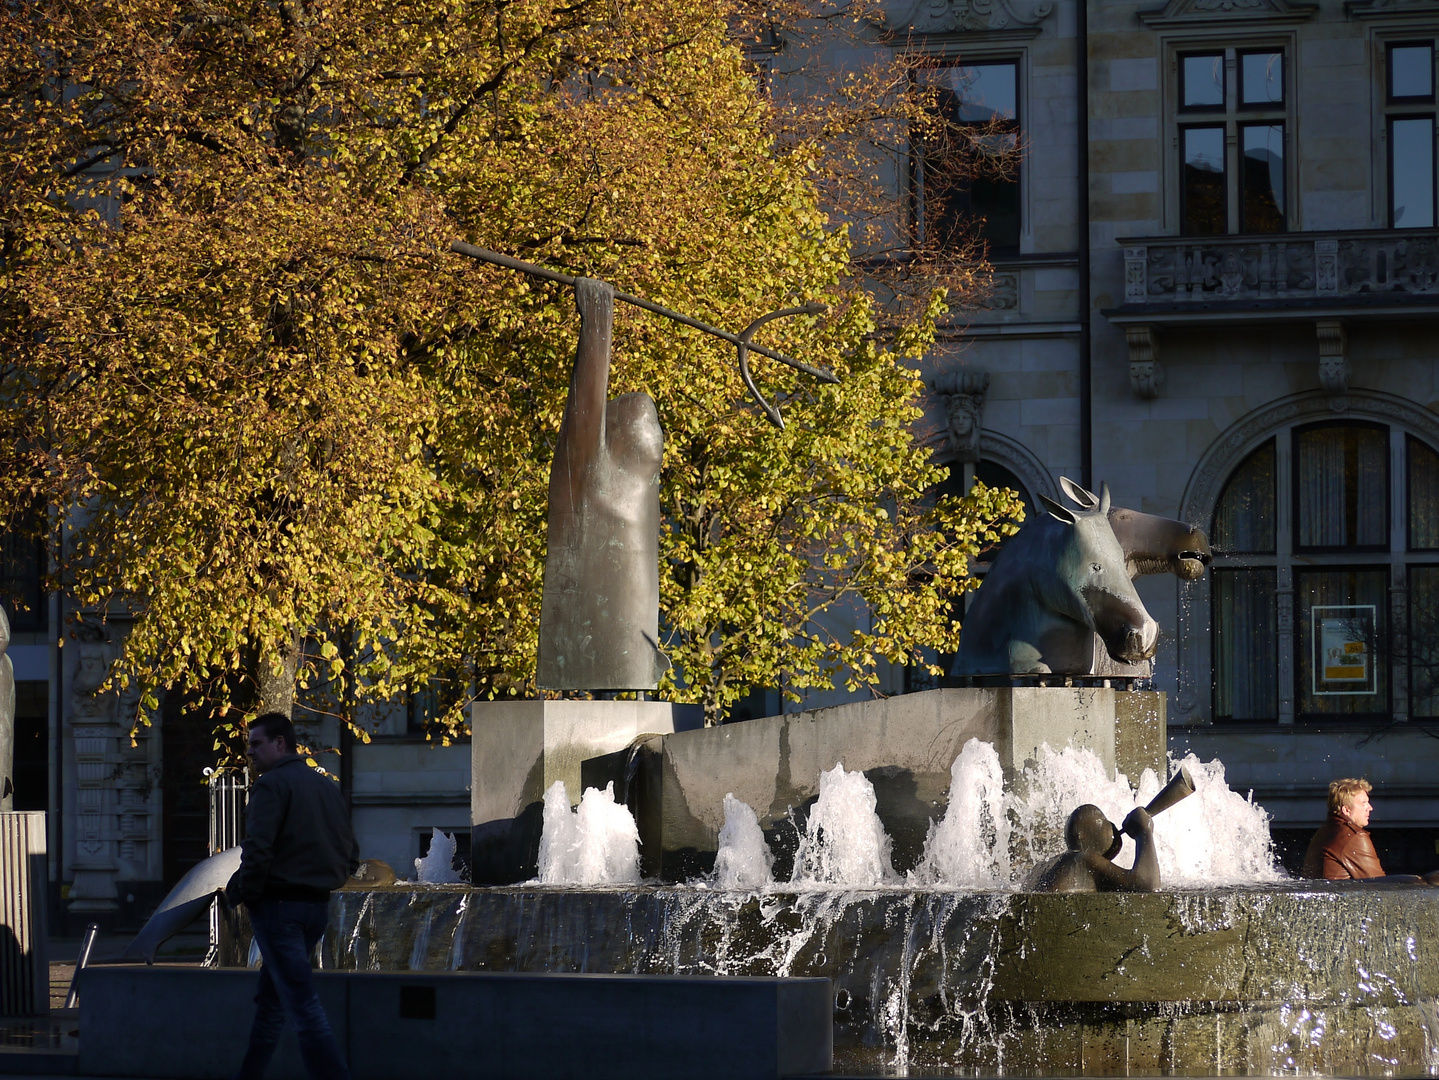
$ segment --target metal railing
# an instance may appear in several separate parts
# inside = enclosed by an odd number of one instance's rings
[[[245,769],[238,772],[217,773],[207,769],[209,796],[209,832],[208,855],[213,856],[242,842],[244,838],[245,808],[249,787],[249,771]],[[234,951],[235,937],[234,914],[227,911],[219,899],[212,903],[209,915],[209,946],[204,962],[206,966],[214,967],[235,962],[228,954]]]

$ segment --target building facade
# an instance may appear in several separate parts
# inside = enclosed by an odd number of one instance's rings
[[[1375,782],[1379,845],[1400,869],[1439,864],[1439,704],[1435,666],[1439,643],[1439,231],[1435,227],[1435,58],[1439,5],[1416,0],[1290,3],[1285,0],[1111,0],[1031,6],[951,2],[890,11],[889,42],[932,58],[960,102],[957,118],[998,110],[1013,114],[1027,151],[1007,204],[980,190],[993,209],[995,286],[986,308],[961,312],[954,340],[931,357],[935,451],[971,473],[1017,484],[1031,503],[1061,476],[1111,488],[1115,503],[1201,525],[1216,551],[1210,572],[1192,584],[1165,576],[1140,578],[1139,591],[1163,630],[1154,681],[1168,693],[1171,752],[1222,758],[1232,787],[1255,792],[1288,855],[1322,818],[1328,780],[1358,774]],[[926,192],[913,192],[921,227]]]

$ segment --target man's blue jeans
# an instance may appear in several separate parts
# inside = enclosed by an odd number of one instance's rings
[[[305,1068],[312,1080],[348,1080],[348,1071],[317,993],[311,967],[311,957],[327,926],[328,905],[322,902],[263,900],[249,909],[250,920],[263,963],[256,999],[256,1011],[247,1052],[238,1074],[238,1080],[260,1080],[274,1052],[287,1014],[295,1027]]]

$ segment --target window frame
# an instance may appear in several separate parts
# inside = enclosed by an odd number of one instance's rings
[[[1010,50],[990,55],[936,55],[919,57],[920,63],[911,69],[909,76],[911,89],[917,88],[919,70],[1012,65],[1014,70],[1015,117],[1009,123],[1019,146],[1023,146],[1024,120],[1027,114],[1026,81],[1026,54]],[[924,151],[922,140],[910,133],[906,155],[908,221],[907,226],[911,242],[918,244],[926,243],[929,217],[925,204]],[[996,247],[984,234],[982,226],[971,234],[986,245],[986,254],[991,258],[1012,258],[1024,251],[1030,220],[1027,204],[1027,164],[1022,160],[1017,167],[1014,182],[1017,220],[1013,246]]]
[[[1380,421],[1353,419],[1323,420],[1296,425],[1291,429],[1290,478],[1291,507],[1289,549],[1294,555],[1377,554],[1391,551],[1394,539],[1393,505],[1393,485],[1395,464],[1392,451],[1392,428]],[[1300,457],[1297,440],[1306,433],[1325,429],[1349,427],[1365,428],[1382,432],[1390,444],[1386,449],[1384,487],[1384,508],[1385,538],[1382,543],[1365,545],[1301,545],[1300,540],[1301,515],[1300,498]],[[1407,506],[1405,531],[1407,535]]]
[[[1439,95],[1439,50],[1435,50],[1439,40],[1402,34],[1381,41],[1382,74],[1377,95],[1380,132],[1384,142],[1383,159],[1384,176],[1382,187],[1385,203],[1382,219],[1385,227],[1391,229],[1432,228],[1439,224]],[[1430,152],[1429,171],[1430,193],[1430,224],[1398,225],[1395,220],[1395,122],[1426,120],[1430,123]],[[1394,67],[1392,58],[1396,48],[1423,47],[1430,51],[1430,92],[1426,95],[1395,96],[1393,87]]]
[[[1439,719],[1439,712],[1422,712],[1415,708],[1415,651],[1412,645],[1414,638],[1414,614],[1415,602],[1413,594],[1412,577],[1414,571],[1432,570],[1439,573],[1439,561],[1435,561],[1435,552],[1424,552],[1425,557],[1415,561],[1406,560],[1405,568],[1406,574],[1405,607],[1404,617],[1405,643],[1403,662],[1406,668],[1406,688],[1408,699],[1409,714],[1411,718],[1430,721]],[[1433,697],[1439,702],[1439,692]]]
[[[1288,72],[1289,61],[1285,48],[1267,47],[1235,47],[1236,93],[1235,112],[1246,112],[1287,110],[1289,101]],[[1262,102],[1246,103],[1244,99],[1244,59],[1248,56],[1276,54],[1280,55],[1281,69],[1280,87],[1281,95],[1279,102]]]
[[[1269,426],[1230,457],[1207,505],[1211,529],[1232,482],[1252,456],[1272,441],[1275,448],[1275,553],[1233,553],[1216,547],[1210,573],[1193,583],[1180,583],[1181,601],[1180,700],[1188,709],[1202,709],[1209,721],[1251,730],[1269,725],[1323,729],[1348,725],[1368,729],[1379,723],[1405,719],[1416,703],[1414,678],[1415,648],[1411,571],[1427,567],[1439,568],[1439,551],[1410,551],[1409,463],[1416,444],[1439,457],[1439,434],[1420,422],[1403,418],[1359,414],[1344,418],[1325,417],[1315,408],[1307,416]],[[1340,714],[1303,712],[1306,696],[1300,683],[1306,672],[1301,651],[1307,639],[1298,624],[1306,615],[1302,594],[1304,572],[1383,571],[1387,574],[1382,619],[1384,702],[1374,711]],[[1369,427],[1386,431],[1387,475],[1385,509],[1389,542],[1387,546],[1296,551],[1298,529],[1296,492],[1300,435],[1306,430],[1337,425]],[[1219,714],[1220,620],[1216,575],[1227,570],[1273,568],[1276,575],[1279,629],[1273,672],[1279,696],[1277,716],[1243,720]],[[1197,632],[1204,636],[1186,649],[1183,640]],[[1202,630],[1190,619],[1209,620]],[[1185,689],[1186,679],[1194,679],[1192,692]],[[1439,694],[1434,694],[1434,708],[1439,710]]]
[[[1173,169],[1172,179],[1166,186],[1166,216],[1178,236],[1281,235],[1301,228],[1298,204],[1294,197],[1296,169],[1292,151],[1296,136],[1293,109],[1297,49],[1293,33],[1275,34],[1271,28],[1267,32],[1238,36],[1218,42],[1211,38],[1173,39],[1165,41],[1166,77],[1164,92],[1169,101],[1164,120],[1171,147],[1165,170]],[[1279,231],[1255,234],[1246,233],[1243,209],[1243,155],[1241,125],[1278,124],[1283,130],[1283,207]],[[1224,130],[1224,231],[1220,233],[1197,233],[1188,231],[1188,193],[1186,189],[1184,133],[1188,128],[1222,126]],[[1224,56],[1224,105],[1184,106],[1184,62],[1187,58]],[[1279,53],[1282,65],[1281,102],[1242,103],[1242,68],[1244,55]]]
[[[1227,127],[1222,123],[1203,121],[1178,125],[1180,185],[1180,217],[1182,234],[1188,236],[1227,236],[1227,232],[1208,233],[1188,231],[1187,226],[1189,219],[1189,189],[1184,180],[1184,171],[1187,167],[1187,155],[1186,138],[1189,132],[1198,130],[1219,131],[1223,150],[1223,167],[1220,172],[1221,184],[1221,208],[1220,215],[1225,223],[1229,222],[1230,202],[1230,177],[1231,169]]]

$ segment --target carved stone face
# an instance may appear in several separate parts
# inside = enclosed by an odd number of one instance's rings
[[[948,421],[951,434],[957,439],[966,439],[973,433],[979,422],[980,408],[973,395],[956,394],[950,396],[948,406]]]

